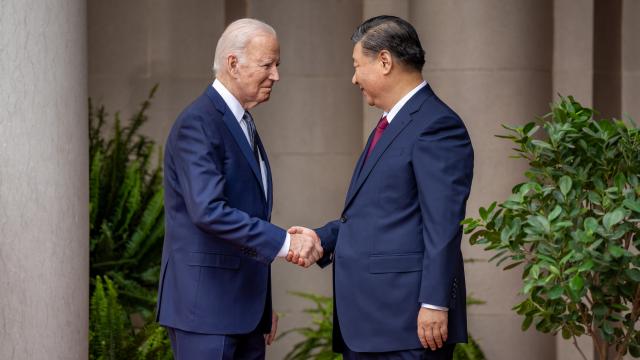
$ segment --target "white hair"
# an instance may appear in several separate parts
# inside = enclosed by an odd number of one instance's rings
[[[259,20],[248,18],[244,18],[232,22],[225,30],[219,39],[215,51],[213,69],[214,75],[221,69],[228,56],[232,54],[236,56],[240,62],[243,62],[245,49],[248,41],[260,33],[276,36],[275,30],[269,25]]]

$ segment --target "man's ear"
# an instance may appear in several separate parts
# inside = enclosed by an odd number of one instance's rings
[[[393,59],[390,52],[387,50],[381,50],[378,55],[378,60],[382,68],[383,74],[385,75],[389,74],[393,66]]]
[[[239,61],[236,55],[232,54],[229,54],[226,59],[226,69],[229,74],[232,78],[237,78],[238,74],[238,69]]]

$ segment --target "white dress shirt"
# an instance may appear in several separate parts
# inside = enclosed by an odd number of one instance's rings
[[[243,131],[249,145],[251,145],[249,133],[246,123],[242,120],[245,110],[239,102],[217,78],[212,85],[214,89],[218,92],[235,117]],[[266,165],[259,151],[258,150],[259,162],[262,178],[262,185],[265,195],[265,199],[268,199],[268,191],[266,170]],[[279,257],[285,257],[288,253],[290,245],[290,236],[287,232],[284,243],[277,255]]]
[[[383,113],[382,117],[387,116],[387,122],[390,124],[393,119],[402,108],[411,98],[416,93],[421,89],[426,86],[426,81],[424,81],[421,83],[399,100],[390,110],[388,113],[386,112]],[[432,309],[444,311],[448,311],[448,308],[444,307],[438,306],[422,303],[422,307]]]

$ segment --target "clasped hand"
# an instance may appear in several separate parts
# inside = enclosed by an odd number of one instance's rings
[[[323,249],[319,237],[313,230],[304,227],[294,226],[287,231],[290,235],[290,247],[286,260],[294,264],[307,268],[323,257]]]

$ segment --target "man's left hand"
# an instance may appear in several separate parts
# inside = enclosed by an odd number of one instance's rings
[[[272,313],[272,321],[271,330],[269,334],[265,334],[265,341],[266,345],[271,345],[275,339],[276,337],[278,321],[278,316],[277,314],[274,310]]]
[[[437,310],[421,307],[419,312],[417,321],[418,335],[421,343],[424,348],[429,348],[434,351],[444,346],[448,335],[448,311]]]

